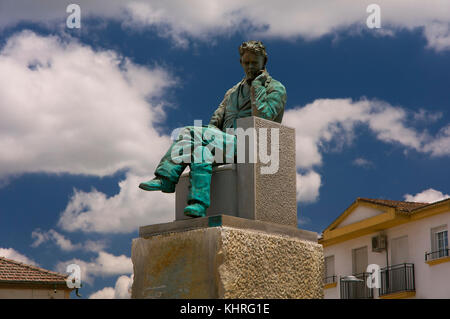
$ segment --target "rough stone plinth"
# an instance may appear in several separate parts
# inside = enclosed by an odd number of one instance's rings
[[[132,298],[323,298],[323,248],[317,241],[317,233],[299,230],[292,227],[222,215],[195,219],[191,221],[181,221],[160,225],[141,227],[139,238],[133,240],[132,249],[132,258],[134,270],[134,280],[132,290]]]

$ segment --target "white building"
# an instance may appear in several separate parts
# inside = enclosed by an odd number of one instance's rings
[[[324,245],[325,267],[324,293],[326,298],[450,298],[450,261],[448,239],[448,227],[450,223],[450,199],[432,203],[419,203],[359,198],[324,230],[322,237],[318,242]],[[380,265],[380,288],[368,288],[366,283],[368,275],[366,267],[371,264]]]

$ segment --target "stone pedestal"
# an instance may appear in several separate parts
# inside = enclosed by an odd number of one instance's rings
[[[213,216],[150,226],[140,227],[140,237],[132,241],[132,258],[134,270],[134,280],[132,290],[132,298],[323,298],[323,247],[317,243],[317,233],[302,230],[289,226],[262,221],[245,219],[224,215]]]
[[[140,227],[140,238],[132,240],[132,259],[134,270],[132,298],[323,298],[323,247],[317,243],[317,233],[297,229],[296,175],[295,156],[295,130],[274,122],[255,117],[237,119],[237,127],[250,133],[238,143],[238,159],[240,145],[245,145],[244,151],[246,160],[214,168],[211,185],[211,205],[208,209],[206,217],[194,219],[184,216],[189,182],[187,173],[181,176],[176,189],[176,222]],[[278,167],[274,172],[271,168],[273,163]]]

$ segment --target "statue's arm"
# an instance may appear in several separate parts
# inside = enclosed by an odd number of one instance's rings
[[[286,89],[280,82],[276,81],[272,81],[266,86],[265,84],[266,78],[262,75],[256,78],[252,83],[251,91],[252,109],[253,115],[269,120],[273,120],[277,117],[280,112],[284,110],[287,98]]]
[[[233,89],[231,89],[227,91],[223,100],[213,114],[210,120],[209,125],[211,125],[215,126],[219,129],[222,130],[224,119],[226,104],[227,104],[229,95],[232,90]]]

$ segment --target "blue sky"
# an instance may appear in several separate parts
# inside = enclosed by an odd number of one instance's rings
[[[285,85],[288,97],[283,124],[296,128],[296,135],[299,227],[320,233],[358,197],[433,202],[450,196],[450,112],[450,4],[444,1],[406,1],[380,1],[381,29],[369,29],[366,24],[368,1],[344,1],[338,6],[332,2],[284,1],[281,7],[267,1],[138,1],[99,1],[80,1],[82,23],[80,29],[66,28],[66,1],[0,1],[0,174],[0,255],[64,272],[67,264],[78,263],[83,271],[83,297],[125,297],[132,277],[131,241],[138,236],[138,226],[171,221],[174,217],[174,195],[143,192],[137,188],[138,183],[150,178],[159,159],[169,145],[171,131],[199,119],[207,122],[227,90],[243,77],[237,49],[241,42],[258,38],[265,43],[269,57],[267,68],[271,75]]]

